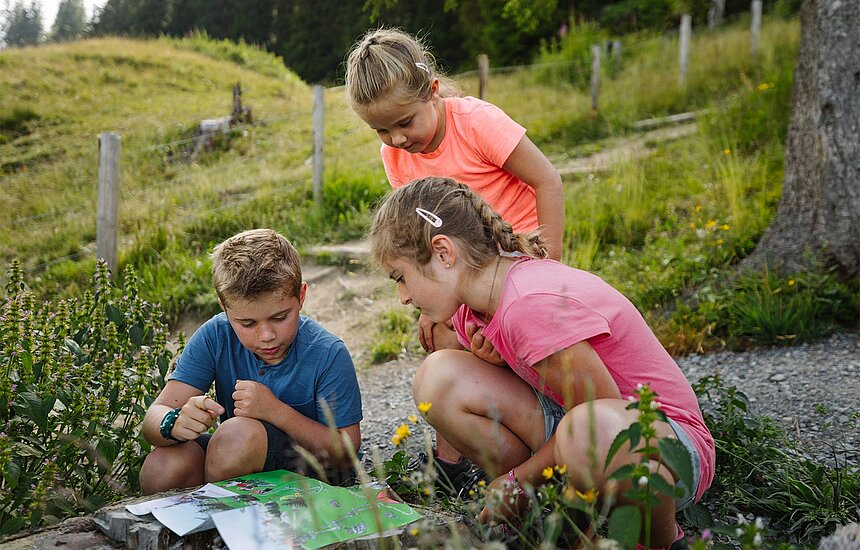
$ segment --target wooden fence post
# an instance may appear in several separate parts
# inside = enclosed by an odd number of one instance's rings
[[[99,136],[99,160],[97,202],[97,257],[106,261],[112,277],[117,277],[118,263],[117,235],[118,229],[119,189],[120,161],[120,135],[113,132],[101,132]]]
[[[756,58],[758,54],[759,38],[762,14],[762,0],[753,0],[751,6],[751,57]]]
[[[689,53],[691,34],[691,15],[687,14],[683,14],[681,18],[679,53],[679,80],[682,87],[686,85],[687,76],[689,61]]]
[[[487,91],[489,63],[487,54],[479,54],[477,58],[478,62],[479,80],[479,86],[478,97],[483,100]]]
[[[724,16],[725,6],[725,0],[711,0],[711,6],[708,11],[708,29],[714,29],[722,24]]]
[[[313,91],[313,97],[314,99],[312,117],[313,133],[313,197],[314,203],[318,206],[322,206],[323,196],[323,175],[324,163],[323,154],[324,132],[324,88],[320,85],[315,85]]]
[[[598,112],[598,103],[600,83],[601,59],[600,60],[601,45],[595,44],[591,46],[592,57],[591,76],[590,80],[591,104],[592,115],[596,116]]]

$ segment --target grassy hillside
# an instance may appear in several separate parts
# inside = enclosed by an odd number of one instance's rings
[[[5,207],[0,214],[0,262],[20,258],[30,281],[43,297],[74,294],[92,274],[96,224],[97,134],[114,130],[122,135],[120,234],[120,263],[138,271],[143,295],[162,304],[171,318],[192,307],[212,308],[206,253],[213,244],[237,231],[256,226],[271,226],[287,233],[298,247],[361,236],[373,203],[387,191],[375,136],[347,107],[342,87],[326,90],[325,199],[321,209],[311,203],[311,90],[274,57],[252,47],[196,36],[179,40],[137,41],[109,39],[0,52],[0,167],[0,187]],[[588,86],[570,74],[583,61],[568,57],[566,46],[547,48],[536,66],[491,72],[487,97],[528,128],[530,137],[555,160],[600,150],[602,138],[630,133],[636,120],[686,111],[706,111],[697,135],[670,144],[654,144],[651,157],[616,165],[611,172],[566,177],[567,215],[565,262],[595,271],[625,292],[652,320],[667,347],[678,353],[726,342],[713,332],[744,334],[744,328],[727,324],[726,297],[717,291],[732,263],[747,254],[769,222],[780,191],[793,66],[799,37],[797,21],[765,20],[757,60],[749,55],[749,25],[740,22],[717,31],[694,34],[687,85],[678,83],[677,37],[625,36],[622,58],[604,65],[599,114],[591,113]],[[192,160],[184,152],[199,120],[230,114],[232,85],[242,82],[244,103],[252,108],[257,124],[241,128]],[[677,309],[676,299],[704,288],[695,310]],[[476,76],[456,76],[465,94],[477,94]],[[777,326],[772,333],[784,336],[793,329]]]

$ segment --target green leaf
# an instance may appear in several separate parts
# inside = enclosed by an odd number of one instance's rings
[[[114,442],[106,438],[102,438],[97,445],[97,449],[101,456],[106,459],[108,463],[112,464],[119,452],[119,448]]]
[[[81,357],[83,354],[83,352],[79,345],[75,340],[68,338],[64,339],[64,347],[73,353],[78,357]]]
[[[3,476],[5,484],[11,489],[16,488],[21,474],[21,469],[19,464],[13,460],[10,460],[5,466]]]
[[[42,429],[46,428],[49,413],[53,407],[55,397],[48,397],[43,400],[36,394],[32,392],[21,392],[17,397],[13,405],[14,408],[19,415],[29,420]]]
[[[22,529],[26,521],[26,517],[20,516],[7,520],[0,528],[0,535],[6,535],[16,533]]]
[[[622,506],[615,509],[610,516],[609,521],[608,537],[618,542],[622,547],[630,549],[635,548],[637,542],[641,531],[641,518],[638,508],[631,506]]]
[[[641,424],[637,422],[630,425],[628,431],[630,442],[630,446],[631,450],[636,448],[641,440],[642,428]]]
[[[24,352],[19,355],[19,357],[24,367],[26,372],[32,372],[33,364],[33,359],[31,354],[27,352]],[[34,376],[34,378],[38,378],[38,376]]]
[[[106,315],[108,319],[116,325],[121,325],[123,318],[122,314],[116,306],[109,304],[106,308]]]
[[[129,337],[135,346],[139,347],[143,344],[144,338],[144,329],[140,324],[136,324],[129,328]]]
[[[661,462],[668,466],[681,482],[683,482],[685,487],[693,488],[693,476],[692,459],[687,449],[677,439],[669,438],[663,438],[658,442]]]
[[[699,503],[683,510],[685,522],[699,529],[709,528],[713,524],[713,519],[707,507]]]
[[[673,497],[674,498],[682,494],[682,490],[676,487],[662,476],[658,473],[654,472],[649,475],[649,483],[651,488],[662,494]]]
[[[610,479],[616,479],[620,480],[629,479],[635,470],[636,466],[632,464],[628,464],[623,466],[622,466],[616,470],[610,475]]]
[[[624,443],[629,440],[629,430],[624,430],[618,434],[612,443],[609,449],[604,465],[604,470],[606,470],[617,452]]]

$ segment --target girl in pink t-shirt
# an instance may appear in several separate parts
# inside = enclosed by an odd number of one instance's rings
[[[471,350],[440,350],[428,356],[417,371],[412,390],[415,402],[432,402],[426,419],[451,446],[495,477],[489,487],[514,507],[484,507],[479,521],[504,520],[516,515],[528,501],[520,492],[520,485],[540,485],[544,468],[565,464],[569,481],[579,490],[596,489],[601,496],[611,492],[606,477],[623,464],[638,463],[641,457],[623,445],[606,471],[602,464],[616,435],[637,421],[637,411],[626,408],[639,384],[649,384],[669,422],[656,422],[657,437],[677,439],[689,453],[693,473],[691,486],[684,487],[666,465],[653,458],[649,466],[685,491],[675,502],[665,496],[652,511],[651,546],[667,547],[684,535],[675,522],[675,511],[696,502],[713,481],[715,446],[688,381],[629,300],[597,276],[548,259],[539,233],[519,234],[469,187],[446,178],[424,178],[392,192],[376,214],[370,233],[372,258],[397,284],[402,303],[412,305],[437,323],[451,318],[460,342]],[[613,505],[631,503],[619,487]]]

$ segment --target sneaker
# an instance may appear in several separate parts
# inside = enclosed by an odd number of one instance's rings
[[[470,499],[478,492],[474,490],[480,481],[487,479],[486,473],[463,456],[457,463],[449,464],[434,457],[434,465],[437,475],[435,482],[436,489],[449,497],[464,500]],[[408,466],[410,470],[426,469],[429,459],[426,453],[421,452]]]

